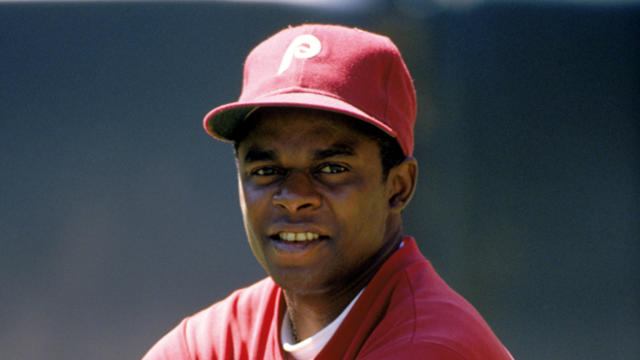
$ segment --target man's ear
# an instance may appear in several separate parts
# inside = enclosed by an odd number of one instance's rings
[[[390,169],[387,179],[387,184],[389,204],[391,212],[400,213],[410,201],[415,191],[418,172],[418,167],[417,160],[410,156],[401,163]]]

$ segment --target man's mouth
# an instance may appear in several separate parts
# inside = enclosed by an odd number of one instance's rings
[[[316,245],[331,237],[312,231],[280,231],[270,236],[269,237],[277,248],[284,251],[298,251],[306,249],[313,245]]]
[[[306,242],[310,241],[317,240],[321,237],[318,233],[310,232],[279,232],[275,237],[277,239],[289,242]]]

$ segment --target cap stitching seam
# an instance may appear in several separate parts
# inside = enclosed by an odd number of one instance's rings
[[[383,121],[386,125],[389,115],[388,115],[390,99],[389,92],[389,85],[393,66],[395,61],[395,57],[391,57],[390,61],[387,68],[387,72],[385,80],[385,96],[386,100],[384,112],[383,111],[384,117]]]

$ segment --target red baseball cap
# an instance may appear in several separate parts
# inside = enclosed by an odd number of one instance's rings
[[[219,140],[232,141],[235,128],[257,107],[293,107],[318,109],[345,114],[372,124],[396,139],[407,157],[412,154],[414,143],[413,129],[416,115],[416,96],[411,77],[398,49],[388,37],[357,29],[334,25],[310,24],[284,29],[261,43],[249,53],[245,63],[242,92],[238,101],[217,107],[204,117],[204,127],[208,133]]]

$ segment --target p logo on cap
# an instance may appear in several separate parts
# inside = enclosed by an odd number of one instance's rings
[[[277,74],[280,75],[289,68],[294,57],[300,59],[312,58],[321,52],[321,43],[314,35],[307,34],[296,37],[288,47],[284,54]]]

